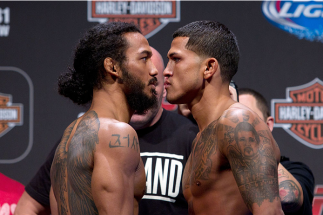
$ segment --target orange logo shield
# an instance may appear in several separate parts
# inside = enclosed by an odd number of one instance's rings
[[[286,89],[286,99],[272,99],[272,112],[275,119],[274,127],[281,127],[286,130],[289,134],[302,143],[309,147],[316,149],[323,148],[323,82],[317,78],[312,81],[306,84],[299,86],[294,87],[290,87]]]
[[[174,1],[167,0],[157,1],[154,0],[150,1],[145,1],[141,0],[137,1],[122,1],[102,0],[100,1],[88,1],[88,21],[91,22],[100,22],[98,23],[121,21],[136,24],[134,25],[138,26],[143,34],[147,39],[155,34],[168,24],[170,22],[180,22],[180,1]]]
[[[10,130],[15,126],[18,125],[22,125],[22,108],[23,108],[22,104],[12,104],[11,97],[11,95],[4,94],[0,93],[0,137],[2,136]]]

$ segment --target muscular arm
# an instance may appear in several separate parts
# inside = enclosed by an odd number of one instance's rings
[[[314,177],[312,172],[309,167],[304,164],[300,162],[295,162],[287,160],[281,160],[281,165],[289,171],[289,172],[298,182],[302,191],[302,195],[303,199],[302,203],[298,209],[293,212],[289,212],[283,208],[286,214],[302,214],[307,215],[312,214],[312,204],[314,193]],[[296,197],[294,201],[296,204],[298,200]]]
[[[57,202],[54,195],[52,186],[50,189],[49,197],[50,199],[50,203],[51,215],[56,215],[60,214],[58,212]]]
[[[15,210],[15,215],[21,215],[19,214],[29,215],[33,215],[37,214],[44,215],[50,215],[51,213],[49,203],[49,190],[51,185],[50,180],[50,170],[51,166],[55,153],[57,147],[60,142],[60,139],[55,145],[47,157],[45,163],[41,166],[36,174],[33,178],[25,188],[26,191],[24,192],[19,201]]]
[[[48,206],[44,206],[31,197],[25,190],[19,201],[15,210],[14,215],[37,215],[35,214],[44,215],[50,215],[50,209]]]
[[[246,205],[253,214],[283,214],[279,197],[278,186],[278,176],[277,171],[278,159],[280,155],[278,147],[272,137],[267,125],[258,118],[254,112],[238,108],[229,110],[219,121],[218,134],[220,138],[220,150],[229,162],[240,192]]]
[[[303,203],[303,191],[301,186],[297,180],[294,177],[283,165],[279,164],[278,169],[279,192],[279,194],[281,199],[282,207],[284,212],[296,212],[299,210]]]
[[[99,133],[99,141],[100,141],[94,154],[94,166],[91,185],[92,189],[94,203],[98,209],[99,214],[116,214],[120,215],[127,214],[133,214],[134,210],[134,185],[136,169],[137,169],[140,161],[140,152],[138,138],[136,133],[128,124],[120,123],[106,130],[101,130]]]

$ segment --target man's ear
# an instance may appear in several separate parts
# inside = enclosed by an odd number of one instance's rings
[[[205,65],[205,70],[203,74],[204,79],[208,79],[213,76],[216,72],[218,68],[218,61],[214,58],[207,58],[204,65]]]
[[[270,130],[273,131],[274,122],[274,118],[271,116],[270,116],[266,119],[266,123]]]
[[[116,63],[112,58],[106,58],[104,61],[104,67],[107,73],[111,75],[113,77],[118,78],[119,76],[119,67]]]

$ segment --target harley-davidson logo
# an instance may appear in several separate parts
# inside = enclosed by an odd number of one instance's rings
[[[286,88],[286,99],[272,99],[271,104],[272,112],[275,120],[274,123],[274,127],[281,127],[292,136],[300,142],[311,148],[318,149],[323,148],[323,83],[320,79],[316,78],[312,81],[304,85]]]
[[[100,22],[98,23],[121,21],[126,22],[133,23],[138,26],[143,34],[147,39],[155,34],[168,24],[170,22],[180,22],[180,2],[178,1],[162,0],[164,1],[120,1],[104,0],[102,1],[88,1],[88,21],[91,22]]]
[[[11,95],[5,94],[0,93],[0,137],[7,133],[10,130],[15,126],[24,124],[23,123],[22,113],[23,105],[21,104],[12,104],[11,97]]]

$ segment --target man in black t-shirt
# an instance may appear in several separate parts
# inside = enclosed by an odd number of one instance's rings
[[[142,159],[145,165],[146,179],[146,193],[140,202],[139,211],[139,215],[154,214],[156,215],[160,214],[175,215],[188,214],[188,208],[187,203],[182,193],[181,184],[183,171],[188,157],[191,150],[191,144],[198,131],[198,127],[184,117],[166,110],[162,109],[162,101],[165,96],[163,72],[164,66],[162,58],[158,52],[152,48],[153,53],[152,60],[158,71],[158,85],[156,89],[158,96],[159,106],[148,111],[143,115],[133,115],[129,124],[134,127],[138,134]],[[50,214],[49,204],[50,176],[50,167],[59,141],[50,152],[45,163],[40,168],[34,177],[26,187],[24,193],[17,206],[15,215],[24,214],[24,215],[35,214]]]
[[[279,185],[281,202],[282,202],[282,207],[285,215],[312,215],[312,204],[314,189],[314,177],[309,167],[302,163],[298,162],[289,161],[289,158],[282,156],[278,168]],[[270,115],[266,100],[262,95],[254,90],[246,88],[242,88],[244,89],[239,89],[239,102],[245,105],[251,109],[258,114],[260,118],[266,122],[268,126],[271,131],[273,130],[273,117]]]

